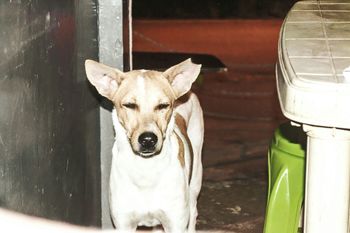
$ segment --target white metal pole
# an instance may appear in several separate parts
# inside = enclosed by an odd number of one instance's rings
[[[306,177],[305,212],[304,233],[348,233],[349,212],[350,152],[350,131],[333,128],[327,128],[305,125],[304,129],[308,136],[307,149]]]

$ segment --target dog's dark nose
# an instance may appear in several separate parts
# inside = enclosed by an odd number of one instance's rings
[[[158,140],[156,135],[154,133],[150,132],[145,132],[140,135],[138,139],[139,144],[142,146],[142,149],[149,150],[153,150]]]

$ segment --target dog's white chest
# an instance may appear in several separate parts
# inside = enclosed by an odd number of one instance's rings
[[[118,216],[125,215],[133,219],[140,225],[153,226],[159,224],[159,219],[165,218],[164,212],[172,209],[177,212],[177,208],[184,209],[187,204],[185,191],[186,190],[180,187],[185,185],[181,180],[176,181],[176,185],[165,183],[166,178],[172,176],[172,172],[167,171],[168,174],[163,174],[160,182],[150,179],[145,182],[141,182],[135,185],[129,178],[122,180],[120,176],[117,177],[111,176],[111,182],[110,186],[111,198],[110,202],[112,211]],[[179,205],[179,200],[183,200],[181,205]],[[178,190],[177,190],[176,186],[180,186]]]
[[[176,156],[170,154],[172,150],[177,148],[163,148],[164,154],[160,154],[152,158],[145,159],[130,153],[127,145],[122,145],[117,141],[113,148],[113,155],[114,155],[110,180],[110,202],[111,210],[114,220],[117,225],[119,220],[125,218],[133,219],[139,225],[152,226],[160,224],[160,220],[166,218],[165,213],[170,211],[179,212],[186,212],[188,209],[188,177],[184,169],[180,164]],[[167,142],[166,145],[170,146],[176,143]],[[176,140],[173,136],[168,140]]]

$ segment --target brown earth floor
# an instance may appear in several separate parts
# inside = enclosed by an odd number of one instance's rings
[[[135,20],[133,24],[133,50],[137,51],[203,53],[215,55],[228,67],[228,72],[222,73],[209,73],[203,74],[203,82],[194,86],[193,91],[198,94],[204,111],[205,123],[205,143],[203,151],[204,178],[203,187],[198,204],[199,210],[198,229],[205,230],[221,230],[240,233],[262,233],[266,198],[267,176],[266,152],[274,130],[281,122],[286,121],[280,110],[275,83],[274,68],[277,58],[277,44],[279,31],[282,21],[278,20],[189,20],[151,21]]]

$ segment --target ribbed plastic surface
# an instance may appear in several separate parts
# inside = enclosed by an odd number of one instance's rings
[[[296,3],[287,16],[281,30],[279,45],[279,58],[276,70],[279,96],[282,110],[285,116],[292,120],[299,122],[316,125],[344,128],[350,128],[350,80],[343,76],[343,71],[350,66],[350,1],[346,0],[322,0],[318,1],[303,1]]]

